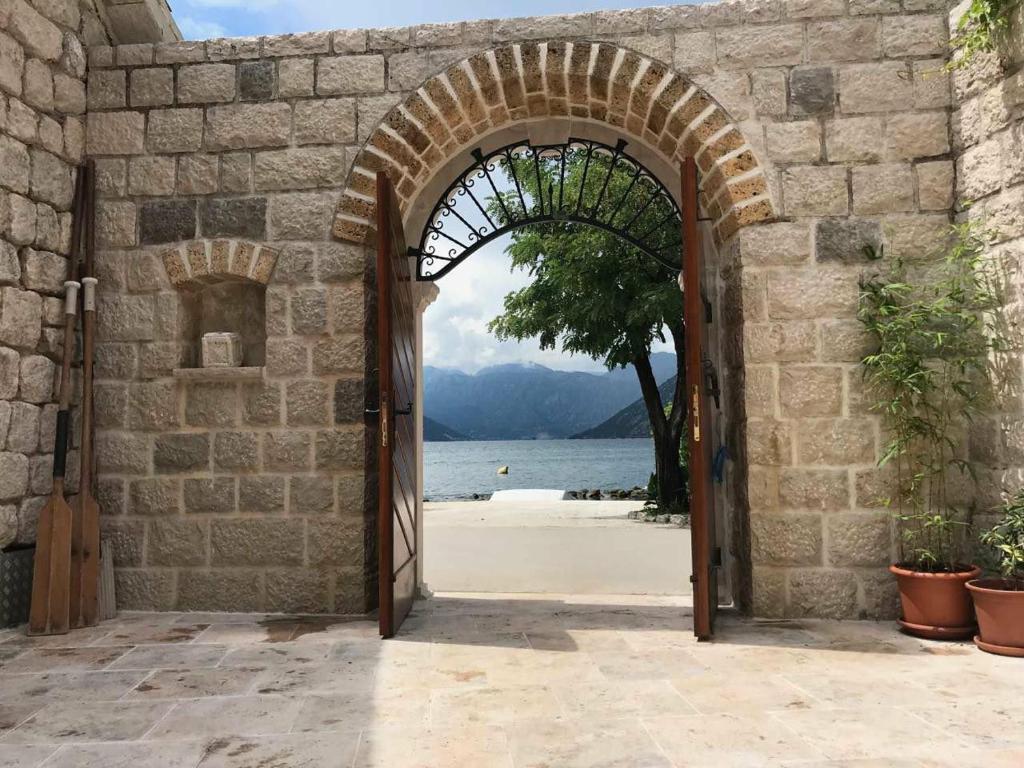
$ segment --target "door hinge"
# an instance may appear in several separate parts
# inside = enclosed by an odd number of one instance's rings
[[[380,423],[381,445],[384,448],[388,447],[389,405],[387,394],[381,394],[380,417]]]
[[[716,369],[713,363],[707,356],[702,359],[703,372],[705,379],[705,387],[707,394],[711,396],[714,402],[716,410],[721,410],[720,399],[721,391],[718,377]]]

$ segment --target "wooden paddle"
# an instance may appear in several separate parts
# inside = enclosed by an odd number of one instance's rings
[[[72,510],[64,498],[65,468],[68,443],[69,412],[71,392],[71,365],[75,350],[75,333],[78,287],[77,277],[85,201],[85,174],[80,167],[77,172],[73,217],[71,251],[69,259],[68,279],[65,283],[65,329],[53,463],[53,481],[50,499],[40,512],[38,525],[31,604],[28,631],[29,635],[60,634],[68,633],[70,620]]]
[[[74,561],[72,583],[78,590],[71,597],[71,620],[73,626],[95,626],[98,620],[99,566],[100,545],[99,506],[93,492],[93,368],[95,325],[95,292],[97,280],[94,276],[95,244],[95,165],[91,159],[86,165],[85,218],[85,253],[82,273],[83,297],[83,349],[80,464],[80,482],[76,505],[76,522],[72,547]],[[78,576],[73,575],[77,564]]]

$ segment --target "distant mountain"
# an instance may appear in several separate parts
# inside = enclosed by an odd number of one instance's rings
[[[573,435],[573,439],[641,438],[651,436],[650,420],[642,397],[624,408],[605,421],[592,428]],[[658,387],[663,405],[672,401],[677,377],[673,376]]]
[[[465,435],[429,417],[424,416],[423,423],[423,429],[424,441],[429,442],[462,441],[468,439]]]
[[[640,396],[639,382],[632,368],[599,373],[560,371],[537,365],[508,364],[489,367],[472,374],[452,369],[424,367],[425,415],[470,439],[537,439],[566,438],[601,423]],[[660,382],[676,374],[675,356],[670,353],[654,353],[651,360],[656,379]]]

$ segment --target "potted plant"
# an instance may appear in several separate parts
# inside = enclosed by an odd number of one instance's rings
[[[989,235],[971,222],[952,226],[949,248],[942,259],[910,265],[896,258],[885,272],[862,277],[858,316],[873,343],[874,350],[862,359],[866,389],[874,410],[882,415],[885,442],[879,464],[891,473],[892,496],[882,501],[894,511],[899,555],[890,570],[897,578],[902,609],[901,628],[912,634],[928,638],[959,639],[973,635],[975,623],[966,583],[982,573],[966,555],[971,512],[969,503],[956,504],[950,489],[960,476],[971,472],[963,439],[971,418],[982,408],[990,388],[989,354],[1002,348],[1005,339],[993,314],[1000,303],[983,258]],[[883,250],[868,247],[864,250],[870,259],[883,259]]]
[[[1024,489],[1020,489],[1004,506],[1002,520],[981,535],[981,540],[994,554],[999,577],[975,579],[967,583],[967,587],[973,598],[980,631],[974,640],[980,649],[993,653],[1010,656],[1024,656]]]

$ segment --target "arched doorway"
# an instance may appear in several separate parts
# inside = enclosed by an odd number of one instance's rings
[[[767,184],[753,151],[723,109],[701,89],[659,63],[628,50],[603,43],[523,43],[479,53],[430,78],[383,119],[357,157],[335,219],[334,234],[344,239],[381,244],[382,221],[415,245],[413,271],[422,278],[443,274],[472,252],[487,235],[535,222],[563,218],[615,230],[653,257],[668,260],[682,242],[676,222],[684,201],[679,170],[685,162],[692,168],[693,239],[696,235],[698,208],[709,239],[717,245],[727,244],[741,225],[774,218]],[[492,185],[487,170],[496,161],[517,164],[560,162],[573,151],[599,158],[595,186],[603,188],[601,169],[622,162],[637,169],[637,187],[648,189],[669,214],[634,230],[635,221],[615,217],[618,198],[582,207],[567,205],[556,186],[525,197],[526,175],[506,189],[520,205],[502,210],[501,222],[490,219],[487,209],[469,191],[471,179]],[[736,503],[730,513],[730,550],[737,553],[734,592],[750,592],[742,469]],[[391,201],[383,221],[376,187],[378,178],[386,179]],[[691,368],[702,392],[710,387],[699,352]],[[730,428],[742,444],[742,398],[730,398],[740,407]],[[459,198],[477,209],[475,222],[455,211]],[[709,302],[698,302],[693,316],[704,323]],[[382,572],[382,598],[394,580],[394,573]],[[715,543],[709,541],[704,560],[715,561]],[[402,564],[416,555],[408,550],[392,558]],[[666,227],[676,236],[648,239]],[[742,359],[738,361],[739,374],[732,386],[741,386]],[[464,229],[463,238],[453,234],[455,221]],[[392,257],[399,238],[391,238]]]

